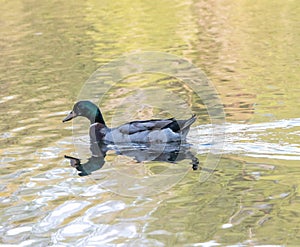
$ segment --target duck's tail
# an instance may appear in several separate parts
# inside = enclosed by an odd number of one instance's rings
[[[197,118],[195,114],[193,114],[192,117],[186,120],[182,120],[181,130],[183,131],[184,130],[187,128],[188,128],[195,122]]]
[[[180,130],[182,137],[183,140],[185,140],[188,133],[190,129],[190,126],[195,122],[197,118],[195,114],[193,114],[192,117],[186,120],[180,120],[178,121],[180,126]]]
[[[168,119],[168,121],[172,121],[161,129],[170,129],[175,133],[179,133],[183,136],[185,137],[187,134],[191,125],[195,122],[196,119],[196,115],[192,115],[192,117],[186,120],[177,120],[173,118],[172,119]]]

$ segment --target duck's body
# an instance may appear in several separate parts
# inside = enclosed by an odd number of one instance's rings
[[[174,118],[168,119],[158,119],[142,121],[136,121],[130,122],[115,128],[109,128],[100,123],[95,123],[91,125],[90,130],[90,136],[93,141],[98,141],[100,140],[113,143],[131,142],[136,143],[162,143],[185,141],[190,125],[194,122],[196,118],[194,116],[188,120],[180,120],[176,121]]]
[[[91,123],[90,130],[91,142],[97,142],[101,141],[113,143],[158,143],[181,142],[185,141],[191,125],[195,122],[196,118],[194,114],[190,119],[184,120],[177,120],[173,118],[167,119],[156,119],[141,121],[135,121],[127,123],[115,128],[111,128],[107,127],[100,111],[98,107],[91,102],[87,101],[79,101],[74,106],[72,111],[62,122],[68,121],[78,116],[83,116],[89,119]]]

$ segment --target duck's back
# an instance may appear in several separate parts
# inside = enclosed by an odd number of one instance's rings
[[[158,119],[142,121],[135,121],[127,123],[116,128],[110,129],[100,124],[92,126],[93,130],[90,130],[90,135],[96,136],[96,140],[100,141],[102,140],[107,142],[116,143],[154,143],[159,143],[176,142],[185,141],[188,132],[191,124],[197,119],[193,115],[190,119],[186,120],[177,120],[173,118],[167,119]]]

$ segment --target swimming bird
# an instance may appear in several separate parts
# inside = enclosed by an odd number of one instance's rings
[[[175,118],[163,119],[155,119],[129,122],[115,128],[109,128],[106,124],[99,108],[93,103],[89,101],[79,101],[74,105],[72,111],[62,120],[65,122],[79,116],[85,117],[90,120],[90,131],[89,131],[91,142],[101,142],[101,141],[109,143],[159,143],[182,142],[186,142],[186,137],[190,129],[190,126],[196,121],[196,116],[194,115],[190,118],[186,120],[176,120]]]

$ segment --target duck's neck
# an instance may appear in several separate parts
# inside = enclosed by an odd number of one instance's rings
[[[90,121],[91,125],[95,123],[100,123],[106,126],[106,125],[100,110],[98,108],[95,113],[90,116],[87,116]]]

